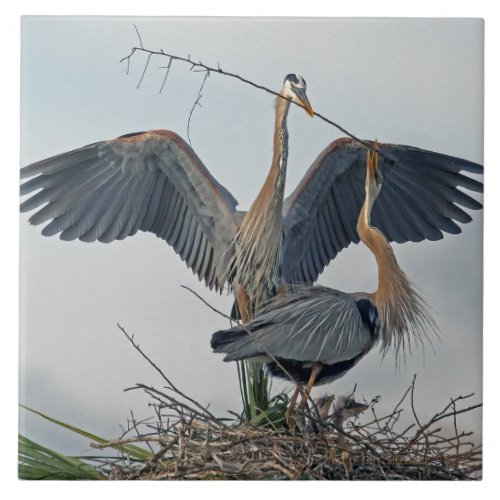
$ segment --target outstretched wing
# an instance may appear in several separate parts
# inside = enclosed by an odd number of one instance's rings
[[[126,135],[113,140],[100,142],[29,165],[21,170],[21,178],[35,177],[21,185],[21,195],[38,191],[20,205],[24,212],[42,207],[29,219],[33,225],[51,221],[42,229],[42,235],[51,236],[60,233],[60,239],[109,242],[133,235],[139,230],[153,233],[168,242],[192,271],[211,288],[221,289],[223,283],[228,249],[235,235],[236,228],[234,215],[237,202],[230,193],[213,178],[192,149],[176,134],[169,131],[158,130]]]
[[[277,358],[305,362],[318,362],[329,365],[353,359],[370,347],[378,334],[378,319],[375,307],[366,299],[357,301],[352,295],[320,286],[311,287],[307,286],[285,296],[274,298],[253,321],[240,327],[215,333],[212,338],[212,346],[215,352],[226,353],[225,361],[231,361],[271,355]]]
[[[356,230],[356,224],[364,198],[364,187],[366,168],[366,150],[354,140],[344,138],[334,141],[319,155],[293,193],[284,202],[284,241],[282,257],[282,275],[286,282],[306,283],[315,281],[324,268],[338,253],[352,242],[360,242]],[[436,240],[443,238],[443,232],[457,234],[462,231],[456,222],[467,223],[472,219],[461,207],[474,210],[482,208],[480,203],[459,188],[482,193],[483,184],[460,172],[482,173],[482,166],[469,161],[404,145],[378,144],[379,156],[379,169],[383,177],[383,187],[374,205],[371,216],[371,223],[383,232],[388,240],[400,243],[409,241]]]

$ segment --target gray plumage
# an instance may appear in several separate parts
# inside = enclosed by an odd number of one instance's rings
[[[371,349],[380,337],[384,353],[393,345],[397,353],[411,347],[412,342],[422,342],[437,330],[426,305],[405,274],[398,265],[390,244],[381,232],[372,226],[372,212],[382,189],[383,179],[378,166],[378,155],[376,146],[373,152],[366,155],[364,198],[356,221],[356,232],[375,258],[378,269],[378,285],[375,292],[346,293],[319,286],[307,285],[294,285],[284,294],[275,298],[250,323],[213,334],[211,344],[214,352],[225,353],[225,361],[262,358],[266,359],[271,375],[292,378],[297,384],[307,383],[306,393],[311,390],[312,385],[334,380],[348,371]],[[301,405],[307,400],[303,397]]]
[[[361,295],[347,293],[319,286],[306,286],[298,287],[293,293],[273,299],[260,313],[257,318],[244,325],[217,332],[212,336],[211,344],[214,352],[225,353],[224,361],[255,359],[271,362],[276,358],[283,362],[287,360],[300,363],[302,367],[309,368],[318,362],[326,366],[330,366],[353,360],[358,361],[372,346],[379,337],[379,324],[376,308]],[[322,381],[332,380],[332,376],[328,378]]]
[[[285,200],[283,213],[284,237],[282,256],[282,274],[286,283],[314,283],[325,266],[352,242],[358,244],[359,238],[356,229],[356,223],[364,197],[365,162],[366,150],[352,139],[340,139],[330,144],[317,158],[293,193]],[[373,226],[380,229],[389,242],[415,242],[442,239],[444,233],[459,234],[461,230],[457,223],[468,223],[472,219],[460,206],[473,210],[481,209],[482,205],[462,190],[482,192],[483,184],[462,173],[482,174],[482,166],[469,161],[404,145],[378,144],[378,149],[384,157],[379,156],[379,170],[384,180],[384,186],[374,205],[371,216]]]
[[[155,234],[169,243],[198,277],[211,288],[222,289],[225,283],[230,284],[237,269],[227,272],[234,260],[235,238],[245,213],[236,211],[237,202],[229,192],[215,180],[190,147],[175,132],[159,130],[126,135],[116,139],[97,143],[35,163],[21,170],[21,178],[30,179],[21,186],[21,196],[32,194],[21,205],[21,212],[37,210],[30,219],[31,224],[48,223],[41,232],[48,237],[60,233],[60,239],[109,242],[131,236],[140,230]],[[284,201],[282,217],[276,218],[282,226],[283,240],[278,258],[280,276],[262,278],[274,282],[281,277],[286,283],[312,283],[335,256],[352,242],[357,243],[356,222],[363,199],[364,160],[365,150],[351,139],[339,139],[328,146],[314,162],[295,191]],[[381,144],[378,148],[388,160],[380,159],[380,169],[385,185],[373,208],[372,223],[391,241],[401,242],[441,239],[444,232],[456,234],[460,232],[459,223],[468,223],[472,218],[462,207],[473,210],[481,208],[481,204],[462,190],[482,192],[482,184],[462,172],[482,173],[482,167],[472,162],[408,146]],[[255,245],[263,244],[262,238],[256,238]]]
[[[163,131],[152,131],[122,137],[112,141],[96,143],[31,165],[21,170],[22,179],[39,175],[20,186],[22,195],[42,189],[22,203],[21,211],[29,211],[45,205],[29,219],[32,224],[50,221],[41,232],[48,237],[60,233],[60,239],[109,242],[131,236],[139,230],[153,233],[168,242],[192,270],[211,288],[221,289],[224,283],[223,273],[228,264],[222,250],[228,248],[236,234],[236,200],[210,174],[190,147],[175,133]]]

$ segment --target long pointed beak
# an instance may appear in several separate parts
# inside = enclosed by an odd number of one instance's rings
[[[308,115],[312,117],[314,116],[314,112],[306,94],[305,90],[300,88],[294,88],[293,90],[299,102],[304,108]]]
[[[378,179],[379,175],[378,166],[378,144],[377,140],[375,140],[373,149],[367,151],[367,160],[368,168],[371,173],[374,177]]]
[[[356,401],[349,401],[349,403],[346,407],[341,410],[346,418],[349,418],[357,415],[363,412],[369,408],[369,406],[365,404],[354,402]]]
[[[360,403],[354,402],[349,408],[357,413],[360,413],[368,409],[369,407],[368,405]]]

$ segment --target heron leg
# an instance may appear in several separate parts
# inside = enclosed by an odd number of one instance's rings
[[[313,367],[305,390],[302,397],[299,407],[302,410],[305,406],[306,403],[309,398],[310,393],[316,379],[322,368],[321,363],[316,363]]]
[[[301,393],[301,389],[299,385],[297,385],[295,390],[290,400],[290,402],[287,408],[286,413],[286,421],[289,428],[292,429],[294,425],[293,416],[294,411],[294,407],[298,398],[299,394]]]
[[[237,284],[235,288],[235,295],[238,307],[241,322],[244,324],[248,322],[251,316],[250,311],[250,304],[249,297],[245,289],[242,284]]]

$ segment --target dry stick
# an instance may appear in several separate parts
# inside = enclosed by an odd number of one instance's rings
[[[209,72],[206,72],[195,101],[189,115],[187,126],[187,135],[189,144],[191,145],[190,132],[190,124],[193,113],[196,107],[197,106],[201,106],[200,101],[202,97],[202,91],[207,80],[210,74]]]
[[[213,311],[225,318],[231,320],[229,321],[233,321],[231,317],[224,313],[214,307],[204,299],[196,292],[187,286],[185,285],[179,285],[183,288],[187,290],[193,294],[194,295],[208,307]]]
[[[185,409],[197,415],[202,419],[206,419],[208,417],[213,420],[218,420],[213,415],[195,401],[191,400],[196,405],[203,411],[201,412],[176,399],[175,398],[160,391],[150,386],[144,385],[146,384],[137,383],[135,387],[125,389],[125,392],[131,390],[140,389],[142,390],[161,405],[168,408],[173,405],[176,407],[176,411],[178,411],[177,407],[183,409]],[[222,422],[218,421],[221,426],[226,427]],[[165,400],[169,401],[170,401],[169,405]],[[166,400],[161,399],[162,397]],[[185,397],[186,399],[190,399]]]
[[[132,335],[131,337],[121,325],[117,323],[117,325],[122,332],[134,347],[162,377],[165,380],[172,390],[181,396],[195,405],[212,418],[216,420],[216,417],[204,407],[196,401],[179,390],[164,373],[142,350],[139,345],[135,343]]]
[[[166,70],[164,78],[159,92],[161,94],[166,83],[167,78],[169,74],[171,65],[172,63],[172,58],[170,58],[169,61],[168,65],[165,67],[164,67]]]
[[[410,440],[405,448],[400,451],[400,454],[411,447],[430,426],[443,419],[452,416],[462,413],[468,412],[478,408],[482,407],[482,404],[473,405],[461,410],[445,413],[448,409],[454,405],[457,401],[464,400],[474,395],[472,393],[466,396],[460,396],[451,400],[451,401],[443,410],[432,417],[426,424],[422,426],[419,423],[419,428],[416,433],[414,437]]]
[[[151,418],[148,418],[144,419],[138,422],[136,420],[132,410],[130,411],[131,415],[131,419],[132,429],[128,429],[130,430],[126,432],[129,433],[128,432],[133,429],[138,437],[141,437],[141,435],[138,428],[138,425],[144,423]],[[154,453],[153,449],[147,441],[146,444],[152,453]]]
[[[149,54],[144,68],[143,72],[139,81],[136,88],[139,89],[142,82],[149,64],[152,54]]]
[[[420,428],[422,427],[418,418],[416,412],[414,404],[414,394],[415,386],[416,374],[415,374],[412,381],[411,386],[411,399],[410,397],[412,411],[414,416],[415,420]]]
[[[476,405],[470,406],[464,409],[448,413],[435,418],[431,423],[435,423],[440,420],[444,418],[446,418],[453,415],[457,415],[466,412],[482,407],[484,405],[481,403]],[[456,401],[464,398],[458,398],[454,401]]]
[[[136,24],[134,22],[133,25],[137,35],[141,48],[145,48],[143,46],[142,39]]]
[[[305,107],[289,98],[283,96],[278,92],[272,90],[262,85],[256,83],[237,74],[223,70],[219,64],[215,67],[204,64],[200,61],[196,62],[192,60],[190,56],[186,57],[178,56],[167,53],[162,49],[157,51],[144,48],[140,40],[141,47],[132,47],[130,54],[120,59],[120,63],[126,61],[129,66],[131,57],[138,51],[148,54],[148,62],[150,56],[155,55],[162,56],[170,58],[170,61],[175,60],[187,63],[191,65],[190,69],[199,68],[204,71],[216,73],[236,79],[253,87],[271,94],[277,97],[288,101],[304,109]],[[316,112],[312,113],[322,120],[336,128],[351,138],[365,149],[370,150],[372,146],[367,142],[362,140],[338,124]],[[388,158],[378,149],[378,154],[391,165],[395,164],[394,160]]]

